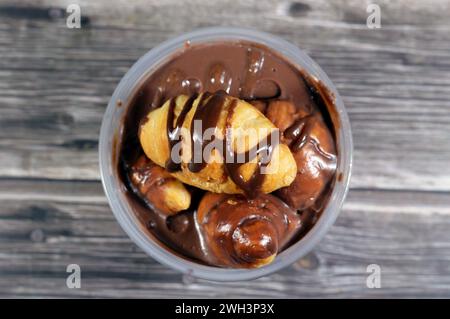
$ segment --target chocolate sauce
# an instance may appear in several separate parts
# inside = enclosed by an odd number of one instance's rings
[[[311,114],[305,117],[298,120],[292,125],[285,130],[284,135],[287,139],[291,139],[294,141],[290,145],[291,151],[295,152],[299,150],[307,143],[310,138],[310,133],[313,126],[313,118]]]
[[[242,195],[207,193],[202,200],[196,214],[196,218],[202,230],[201,234],[204,241],[209,243],[207,249],[208,255],[216,265],[227,266],[252,267],[260,261],[274,255],[288,244],[302,227],[302,218],[278,198],[269,194],[262,194],[255,199],[251,200]]]
[[[118,164],[118,172],[124,184],[130,205],[147,233],[178,255],[211,265],[220,265],[202,243],[201,226],[195,216],[199,203],[206,192],[193,187],[186,186],[192,193],[191,208],[174,216],[168,217],[151,205],[137,196],[130,185],[129,172],[134,162],[143,152],[138,139],[139,124],[144,120],[148,112],[163,105],[166,101],[170,100],[167,122],[167,132],[170,150],[179,141],[181,128],[196,99],[203,93],[192,120],[202,120],[202,129],[196,131],[191,124],[191,147],[203,151],[208,142],[201,139],[206,129],[216,127],[227,94],[233,97],[249,101],[268,103],[274,99],[289,101],[299,108],[310,110],[324,117],[326,124],[336,140],[334,128],[338,125],[334,116],[332,95],[322,86],[315,82],[288,61],[270,49],[261,45],[244,41],[239,42],[212,42],[207,44],[187,46],[168,58],[165,63],[151,74],[141,87],[127,107],[122,134],[120,138],[120,156]],[[257,168],[249,180],[245,181],[239,173],[239,167],[244,164],[225,161],[225,170],[235,184],[243,190],[248,200],[252,197],[260,201],[259,189],[264,177],[260,170],[269,163],[273,147],[270,134],[264,144],[258,144],[243,154],[246,163],[258,156]],[[280,246],[268,249],[280,251],[299,239],[311,228],[320,215],[321,210],[311,208],[298,212],[299,221]],[[308,137],[308,116],[298,121],[283,133],[293,142],[289,145],[293,151],[297,150]],[[175,98],[182,94],[189,96],[175,121]],[[189,171],[198,172],[207,164],[202,155],[200,161],[191,161],[188,165]],[[324,207],[334,182],[330,182],[327,188],[321,195],[315,207]],[[222,139],[224,156],[239,156],[232,150],[230,141],[226,137]],[[180,170],[180,157],[167,161],[166,171],[174,172]],[[275,212],[274,216],[292,215],[275,204],[270,205],[286,213],[280,214]],[[233,105],[229,105],[228,118],[233,113]],[[271,195],[262,195],[273,197],[272,201],[282,201]]]
[[[235,152],[232,147],[232,139],[226,133],[224,138],[221,142],[221,154],[225,167],[225,171],[234,183],[243,190],[248,197],[253,198],[260,194],[260,190],[264,181],[265,174],[261,170],[269,164],[274,149],[276,145],[271,140],[278,141],[274,136],[279,134],[279,130],[274,130],[265,138],[260,141],[254,146],[242,154]],[[195,173],[200,171],[205,167],[208,162],[208,157],[203,156],[205,148],[210,143],[214,143],[215,135],[209,143],[205,140],[205,131],[212,128],[216,128],[221,113],[225,104],[227,96],[226,91],[220,90],[213,94],[207,92],[202,95],[190,124],[191,159],[188,165],[190,171]],[[176,103],[174,98],[170,99],[167,121],[167,137],[169,144],[169,152],[171,155],[168,160],[165,168],[170,172],[181,171],[181,161],[179,155],[172,153],[173,148],[179,140],[180,130],[184,122],[187,113],[192,109],[193,103],[199,94],[194,94],[187,99],[174,126],[175,110]],[[252,176],[246,181],[240,173],[241,166],[251,161],[257,157],[256,168]],[[231,129],[231,119],[238,101],[234,98],[229,108],[226,120],[226,129]],[[194,126],[195,120],[203,124],[200,126]],[[194,154],[200,155],[196,159]],[[238,159],[244,160],[239,163]]]
[[[274,130],[265,138],[260,141],[253,147],[248,150],[243,154],[238,154],[232,150],[232,142],[228,135],[226,136],[223,149],[225,153],[222,157],[227,158],[235,159],[235,161],[225,161],[225,170],[236,185],[243,190],[246,196],[250,198],[254,198],[259,194],[266,175],[262,173],[262,168],[267,166],[270,162],[273,150],[277,146],[271,141],[274,135],[279,134],[278,130]],[[240,172],[240,167],[246,163],[251,161],[256,157],[257,159],[257,166],[251,177],[246,182]],[[231,121],[232,115],[237,104],[233,103],[230,109],[226,122],[226,128],[231,129]],[[243,162],[239,163],[236,159],[243,158]]]
[[[225,164],[225,170],[236,185],[243,190],[246,196],[250,198],[254,198],[261,194],[261,188],[266,175],[262,173],[262,169],[270,163],[274,147],[277,145],[271,142],[274,135],[278,134],[278,130],[274,130],[265,138],[260,141],[253,147],[248,150],[241,156],[232,150],[231,141],[226,139],[224,148],[229,158],[237,159],[238,158],[243,158],[245,162],[241,163],[234,161],[227,161]],[[246,163],[251,161],[256,157],[257,159],[257,166],[251,177],[246,182],[240,172],[240,167]]]
[[[208,92],[202,95],[201,99],[192,119],[192,122],[190,127],[191,145],[191,151],[192,157],[188,167],[190,171],[195,173],[201,171],[206,165],[209,159],[208,157],[203,156],[206,145],[205,136],[205,131],[209,129],[213,129],[216,127],[226,99],[226,93],[223,91],[218,91],[217,93],[212,95]],[[201,125],[201,127],[194,125],[197,120]]]
[[[169,110],[167,118],[167,133],[169,144],[170,156],[165,166],[165,167],[169,172],[173,172],[177,171],[181,169],[181,160],[179,154],[172,154],[172,149],[180,140],[180,130],[184,122],[186,116],[191,109],[196,98],[197,98],[198,94],[194,93],[185,103],[177,119],[175,126],[173,125],[174,119],[175,114],[174,113],[176,104],[174,97],[170,101]]]

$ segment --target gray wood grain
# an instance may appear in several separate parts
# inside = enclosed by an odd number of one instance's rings
[[[366,4],[359,1],[216,1],[195,0],[188,5],[177,1],[80,1],[85,24],[81,30],[67,30],[64,18],[50,18],[49,7],[65,8],[66,1],[24,1],[20,3],[0,0],[0,296],[41,297],[261,297],[450,297],[450,224],[450,39],[449,0],[381,2],[383,28],[373,31],[366,27]],[[277,34],[301,47],[319,63],[339,89],[350,116],[355,143],[354,170],[349,197],[336,224],[313,253],[293,266],[274,275],[251,282],[218,284],[204,281],[187,279],[147,257],[125,235],[112,216],[99,181],[97,148],[100,123],[110,96],[121,77],[140,56],[165,39],[189,30],[210,25],[233,25],[251,27]],[[83,277],[82,288],[71,290],[65,287],[65,267],[70,263],[81,264]],[[368,289],[365,284],[367,264],[378,263],[382,269],[382,289]]]
[[[3,89],[0,96],[4,107],[0,110],[2,147],[9,150],[0,161],[0,174],[6,176],[26,176],[79,179],[98,179],[98,172],[96,143],[101,119],[108,100],[119,79],[139,56],[164,39],[186,30],[215,23],[250,26],[278,34],[302,47],[316,59],[336,84],[349,111],[355,140],[355,165],[352,186],[397,189],[450,190],[450,146],[447,142],[450,136],[450,63],[450,38],[447,26],[442,25],[430,30],[429,19],[420,13],[416,19],[427,24],[420,26],[392,26],[385,21],[382,30],[371,30],[366,27],[363,9],[358,24],[353,14],[353,22],[332,22],[328,26],[319,18],[313,20],[280,15],[273,4],[272,14],[259,21],[250,21],[256,16],[247,11],[233,12],[235,20],[220,18],[221,10],[195,13],[192,20],[178,19],[180,24],[161,25],[160,16],[169,16],[179,12],[175,3],[168,3],[150,12],[148,19],[137,18],[136,27],[121,27],[115,16],[92,18],[89,26],[81,30],[70,30],[64,27],[64,20],[48,21],[44,20],[2,19],[3,28],[0,66]],[[34,27],[24,29],[27,23]],[[110,22],[114,27],[103,26]]]
[[[214,283],[202,280],[185,280],[179,275],[149,258],[128,239],[115,221],[103,196],[100,183],[46,180],[29,180],[1,179],[0,184],[2,207],[0,214],[0,274],[0,296],[39,297],[71,297],[75,296],[118,297],[359,297],[377,296],[382,297],[406,297],[417,296],[428,297],[449,296],[450,278],[450,218],[450,197],[445,193],[367,190],[352,190],[337,222],[313,253],[292,266],[276,274],[250,282],[230,283]],[[65,267],[72,263],[80,264],[82,271],[82,288],[72,290],[65,287]],[[366,266],[373,263],[380,264],[382,271],[382,289],[370,289],[366,287]]]

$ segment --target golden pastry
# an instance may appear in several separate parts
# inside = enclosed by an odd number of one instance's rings
[[[134,189],[147,203],[162,213],[168,215],[172,215],[178,212],[189,208],[191,200],[191,195],[182,183],[172,176],[161,167],[153,163],[143,154],[131,167],[129,171],[129,178]]]
[[[247,102],[231,97],[222,91],[212,94],[206,93],[189,97],[182,95],[168,101],[161,107],[150,112],[140,127],[139,137],[144,152],[152,161],[168,170],[182,182],[216,193],[244,193],[250,196],[254,196],[259,193],[269,193],[282,187],[290,185],[294,179],[297,171],[295,160],[287,145],[276,143],[279,131],[263,114]],[[201,140],[208,128],[215,138]],[[236,158],[242,160],[238,164]]]
[[[283,132],[289,127],[298,119],[309,114],[304,107],[300,108],[296,107],[292,102],[281,100],[274,100],[269,103],[265,114],[270,121],[278,128]]]

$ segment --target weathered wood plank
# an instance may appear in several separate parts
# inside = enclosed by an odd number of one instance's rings
[[[319,7],[310,2],[307,16],[286,17],[272,2],[262,2],[257,12],[264,15],[264,19],[258,19],[248,4],[213,3],[214,7],[230,7],[226,14],[219,10],[199,10],[188,20],[177,19],[178,23],[165,24],[160,17],[178,14],[176,2],[160,4],[152,2],[148,20],[138,14],[133,21],[123,26],[117,21],[127,16],[128,8],[123,15],[113,16],[87,3],[81,5],[93,14],[90,25],[81,30],[69,30],[63,27],[63,20],[29,20],[4,17],[0,23],[0,55],[0,97],[2,105],[0,109],[0,175],[16,177],[28,176],[61,179],[85,179],[98,180],[97,143],[100,122],[109,97],[120,78],[137,58],[162,40],[184,30],[210,24],[214,21],[253,27],[274,32],[306,49],[323,67],[339,88],[350,114],[355,142],[355,163],[352,187],[395,189],[450,190],[450,145],[447,141],[450,136],[450,38],[449,25],[442,19],[433,20],[434,29],[423,12],[414,11],[414,25],[402,25],[399,12],[409,8],[389,7],[386,22],[381,30],[370,30],[365,27],[365,11],[354,3],[347,5]],[[318,25],[322,18],[335,14],[332,25]],[[223,14],[236,16],[233,20],[220,18]]]
[[[247,22],[252,23],[263,20],[276,20],[277,24],[289,24],[294,23],[312,25],[323,25],[328,27],[333,24],[339,23],[348,28],[365,22],[368,14],[366,12],[367,3],[356,0],[343,0],[331,2],[324,0],[304,0],[300,1],[272,0],[260,0],[240,1],[230,0],[216,1],[194,0],[187,5],[175,0],[167,0],[163,2],[156,0],[136,0],[131,2],[100,0],[94,2],[87,0],[78,0],[82,13],[88,17],[91,23],[105,25],[125,25],[137,28],[145,28],[149,25],[155,26],[155,31],[164,32],[163,26],[169,29],[176,29],[184,31],[182,27],[187,24],[227,24]],[[388,26],[405,26],[425,25],[434,28],[444,25],[449,25],[449,21],[446,17],[450,4],[444,0],[430,0],[425,3],[419,0],[410,0],[406,3],[402,1],[379,2],[382,12],[382,24]],[[66,8],[67,1],[63,0],[39,0],[39,9],[54,7]],[[37,5],[35,0],[1,0],[5,4]],[[28,12],[22,15],[29,19],[36,19],[46,17],[42,12],[36,13]],[[222,21],[220,17],[233,19]],[[21,15],[14,11],[15,16]]]
[[[450,296],[450,235],[449,231],[450,198],[447,194],[436,192],[402,192],[363,190],[352,190],[337,223],[313,253],[293,266],[269,277],[249,282],[219,284],[201,280],[183,281],[182,276],[152,260],[133,244],[119,227],[102,196],[102,190],[99,182],[86,182],[2,179],[0,183],[1,200],[0,217],[0,296],[43,297],[85,296],[108,297],[325,297],[358,297],[367,296],[394,297],[420,296],[425,297]],[[65,285],[65,267],[71,263],[78,263],[82,269],[82,289],[69,290]],[[380,264],[382,271],[382,289],[368,289],[366,285],[366,266],[373,263]]]

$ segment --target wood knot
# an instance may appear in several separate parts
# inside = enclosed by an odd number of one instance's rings
[[[30,234],[30,239],[34,242],[43,242],[45,239],[45,235],[43,231],[44,230],[38,229],[34,229]]]
[[[295,1],[293,2],[286,2],[281,4],[278,11],[282,15],[284,15],[294,17],[301,17],[307,15],[308,13],[311,9],[310,5],[305,3]]]
[[[293,265],[296,270],[303,270],[301,269],[313,270],[318,268],[320,264],[320,260],[319,259],[315,253],[309,253],[309,254],[305,256],[300,259]]]

